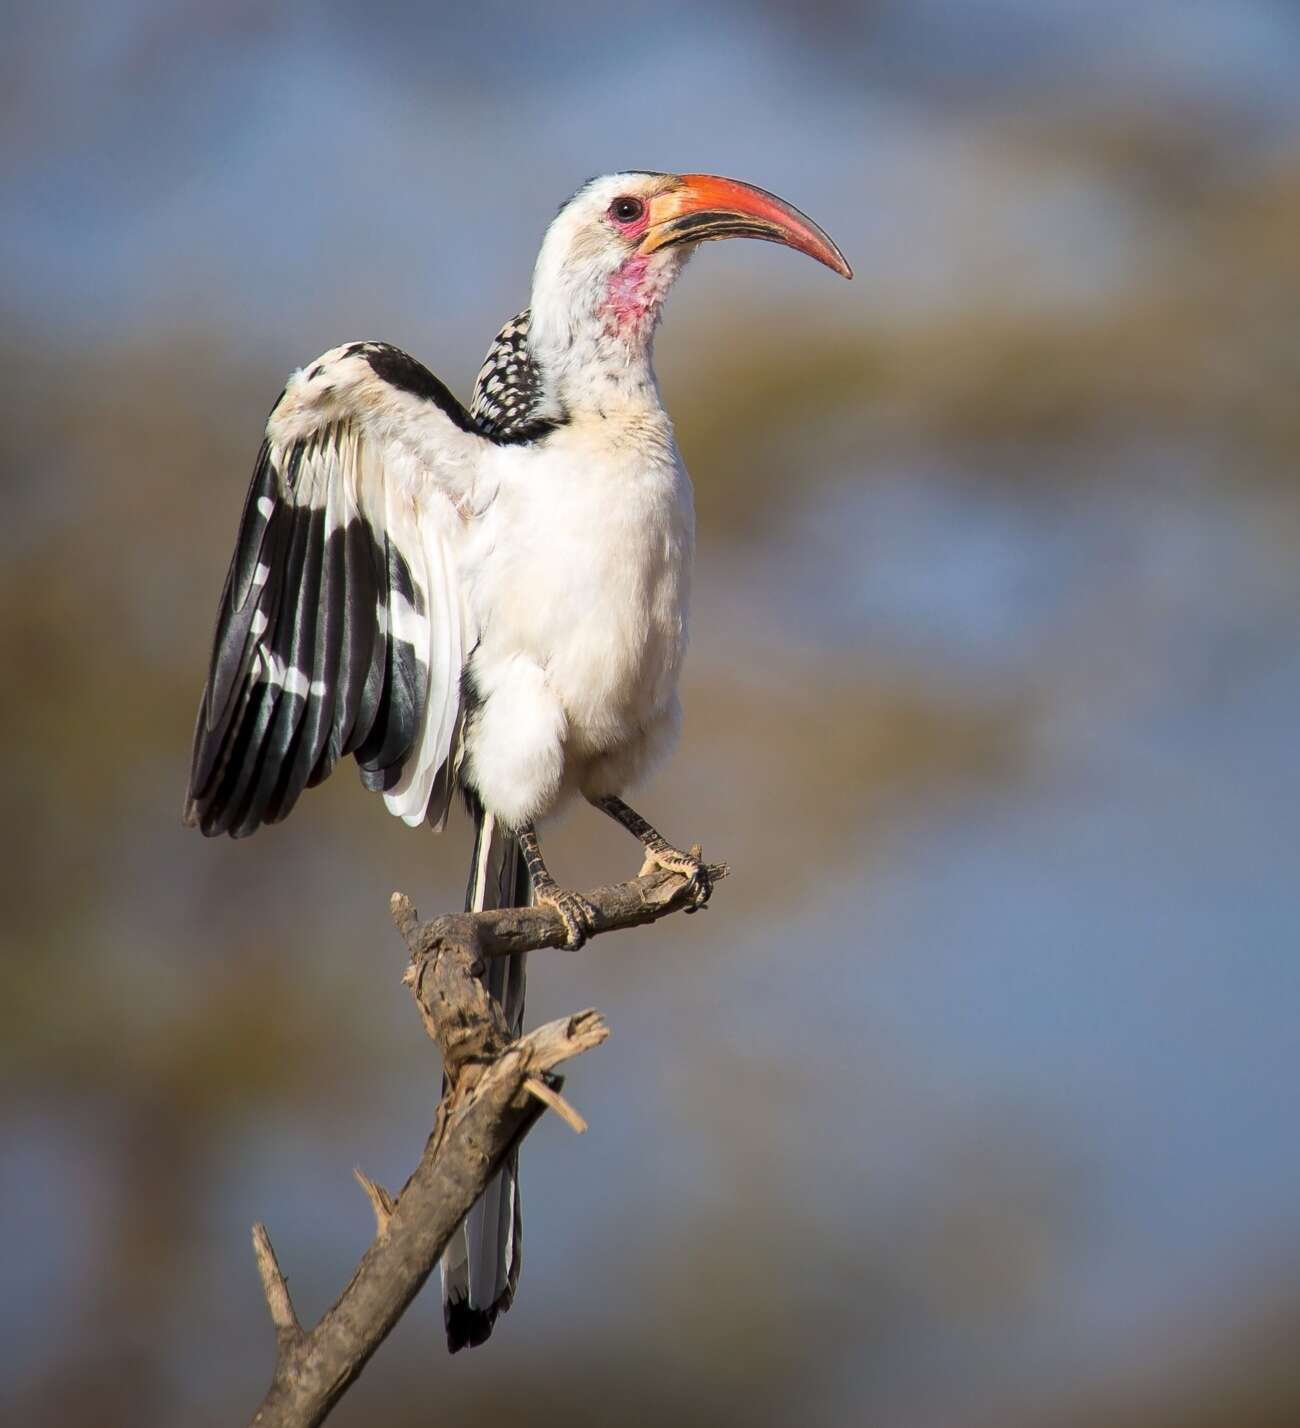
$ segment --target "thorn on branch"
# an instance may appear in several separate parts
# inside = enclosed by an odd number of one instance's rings
[[[381,1238],[387,1233],[389,1222],[396,1207],[396,1200],[386,1188],[372,1179],[357,1166],[352,1173],[369,1200],[375,1216],[377,1236]]]
[[[399,891],[394,891],[390,897],[390,914],[404,940],[409,940],[409,936],[418,925],[418,912],[409,897]]]
[[[293,1307],[286,1280],[280,1268],[264,1224],[258,1222],[252,1228],[253,1248],[265,1298],[276,1333],[281,1358],[302,1341],[304,1334]]]
[[[583,1134],[588,1128],[588,1123],[563,1096],[538,1076],[529,1075],[524,1082],[524,1087],[531,1095],[559,1115],[571,1128],[576,1134]]]

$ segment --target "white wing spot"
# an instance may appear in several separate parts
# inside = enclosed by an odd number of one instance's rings
[[[286,667],[281,658],[273,652],[263,648],[259,650],[260,668],[255,678],[274,687],[281,687],[288,695],[306,698],[310,692],[324,693],[324,685],[322,681],[311,682],[304,672],[294,667]]]
[[[391,611],[391,629],[393,638],[411,643],[418,650],[423,648],[428,636],[428,621],[399,593],[395,591],[390,595]]]
[[[264,496],[257,499],[257,507],[263,518],[269,521],[274,509],[274,502],[268,497]]]
[[[306,674],[297,668],[292,667],[285,670],[283,684],[285,692],[291,695],[306,698],[310,688],[310,682]]]

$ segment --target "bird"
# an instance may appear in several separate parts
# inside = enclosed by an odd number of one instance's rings
[[[206,835],[244,837],[283,818],[349,754],[363,781],[406,825],[442,828],[459,790],[476,824],[466,909],[539,904],[555,909],[574,948],[593,930],[591,904],[551,876],[538,840],[537,823],[579,796],[619,823],[643,844],[645,864],[685,876],[693,909],[708,902],[711,878],[698,850],[675,847],[623,799],[674,747],[682,720],[677,689],[685,652],[695,526],[692,490],[653,371],[653,341],[668,290],[700,243],[742,237],[784,244],[850,279],[852,268],[826,233],[806,215],[764,188],[718,175],[630,170],[590,179],[558,210],[540,245],[528,305],[498,331],[466,409],[422,363],[385,341],[349,341],[293,372],[268,416],[222,594],[196,726],[183,820]],[[442,1255],[444,1325],[450,1351],[483,1343],[516,1295],[522,1248],[517,1151],[502,1165]],[[483,977],[515,1036],[523,1029],[525,957],[491,958]]]

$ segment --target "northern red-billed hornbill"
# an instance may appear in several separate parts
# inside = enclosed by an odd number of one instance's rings
[[[685,649],[694,519],[692,493],[652,371],[652,338],[667,291],[698,242],[742,236],[785,243],[850,278],[850,267],[825,232],[788,204],[759,188],[715,176],[625,172],[587,182],[551,222],[536,265],[530,305],[501,330],[480,373],[468,412],[424,366],[389,344],[365,341],[336,347],[294,374],[270,414],[224,590],[196,731],[185,819],[208,835],[244,836],[289,814],[303,789],[323,781],[342,755],[355,755],[363,781],[409,824],[443,826],[454,789],[463,789],[478,822],[466,907],[472,910],[538,901],[560,912],[572,947],[584,942],[592,911],[579,894],[559,888],[543,863],[534,823],[576,792],[617,820],[644,843],[648,864],[690,874],[699,906],[711,892],[702,862],[668,843],[620,797],[672,748],[681,719],[676,689]],[[482,1342],[514,1295],[521,1260],[517,1165],[510,1159],[443,1255],[444,1312],[450,1349]],[[490,960],[485,980],[518,1033],[524,1002],[524,957]]]

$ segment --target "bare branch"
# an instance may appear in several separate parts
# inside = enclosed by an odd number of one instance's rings
[[[393,894],[393,916],[413,956],[431,951],[440,943],[453,943],[471,948],[480,956],[490,957],[565,946],[567,930],[561,916],[552,908],[541,906],[444,915],[420,926],[410,903],[400,894]],[[631,880],[583,894],[595,912],[594,935],[646,924],[691,906],[691,882],[680,874],[659,870]],[[710,864],[707,872],[714,883],[730,875],[727,864]]]
[[[281,1354],[297,1346],[303,1337],[303,1332],[293,1307],[286,1280],[280,1268],[265,1226],[260,1222],[254,1225],[252,1232],[253,1249],[271,1319],[275,1327]]]
[[[441,917],[423,925],[408,898],[394,893],[391,914],[413,958],[405,976],[429,1035],[438,1043],[450,1084],[419,1164],[396,1198],[359,1170],[355,1172],[375,1211],[377,1234],[338,1300],[313,1329],[302,1331],[265,1229],[260,1223],[252,1232],[258,1266],[278,1340],[273,1381],[252,1423],[263,1428],[311,1428],[321,1422],[358,1375],[429,1276],[449,1240],[502,1161],[549,1106],[577,1131],[586,1124],[560,1093],[563,1083],[554,1068],[606,1040],[609,1027],[593,1009],[547,1024],[513,1041],[500,1007],[487,993],[480,978],[484,957],[561,945],[566,932],[557,914],[543,907]],[[596,913],[596,933],[643,924],[690,906],[690,883],[679,874],[660,872],[586,894]],[[727,875],[725,866],[709,869],[715,880]]]
[[[354,1167],[353,1175],[369,1200],[375,1215],[377,1236],[382,1237],[387,1231],[389,1221],[396,1203],[391,1193],[358,1167]]]

